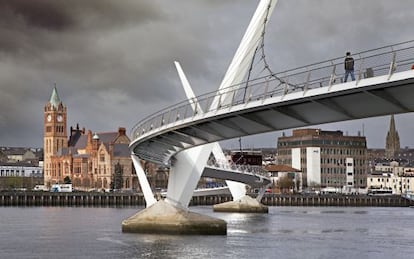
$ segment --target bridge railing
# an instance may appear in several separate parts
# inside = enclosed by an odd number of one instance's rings
[[[238,85],[234,85],[219,91],[210,92],[199,96],[191,100],[185,100],[179,103],[166,108],[147,117],[142,120],[135,125],[132,130],[132,136],[134,139],[142,135],[151,131],[156,130],[168,124],[172,126],[182,120],[197,116],[197,110],[208,111],[216,111],[238,105],[245,104],[253,100],[263,100],[277,96],[281,96],[295,92],[305,92],[310,89],[335,85],[344,82],[344,57],[339,57],[333,59],[261,77],[249,80]],[[403,71],[409,70],[414,63],[414,40],[405,42],[353,54],[354,62],[356,85],[361,80],[367,78],[388,75],[388,80],[393,73]],[[194,104],[197,109],[192,109]],[[347,79],[351,82],[351,77]]]
[[[213,167],[224,170],[228,170],[237,171],[244,174],[249,174],[270,180],[269,174],[270,173],[261,167],[263,166],[246,165],[238,164],[226,161],[214,160],[209,160],[206,165]]]

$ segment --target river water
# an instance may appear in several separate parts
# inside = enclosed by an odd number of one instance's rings
[[[227,236],[186,236],[121,233],[121,222],[135,213],[143,207],[115,208],[51,207],[0,207],[0,258],[115,258],[327,258],[414,258],[414,208],[330,207],[269,207],[269,214],[214,213],[211,206],[190,207],[192,211],[224,219],[228,222]]]

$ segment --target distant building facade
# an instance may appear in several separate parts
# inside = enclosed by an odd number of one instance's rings
[[[39,165],[39,161],[43,157],[39,154],[43,151],[39,148],[35,148],[17,147],[0,147],[0,162],[5,162],[14,163],[23,162],[30,163],[35,165]]]
[[[44,184],[47,186],[57,183],[63,183],[66,179],[70,179],[75,189],[85,190],[96,189],[112,189],[115,175],[115,167],[121,168],[121,174],[122,179],[117,179],[116,183],[121,183],[120,189],[126,189],[137,190],[139,186],[130,155],[129,147],[130,139],[127,137],[125,128],[120,127],[117,132],[109,132],[93,133],[84,129],[80,129],[78,124],[76,128],[71,127],[69,139],[67,135],[67,109],[60,100],[57,90],[55,86],[52,92],[49,102],[46,103],[44,110]]]
[[[414,167],[408,167],[400,166],[398,162],[394,161],[388,164],[379,164],[375,166],[375,171],[369,174],[367,178],[367,184],[368,190],[391,190],[393,194],[401,194],[410,193],[414,192]]]
[[[325,131],[318,129],[309,129],[303,129],[293,130],[292,136],[283,136],[278,138],[278,164],[289,165],[303,172],[303,185],[309,187],[317,186],[322,187],[331,187],[342,188],[345,186],[351,188],[366,188],[367,166],[366,160],[367,152],[366,138],[362,136],[344,136],[342,131]]]
[[[43,167],[31,163],[25,162],[0,162],[0,190],[6,190],[25,189],[29,190],[33,188],[37,184],[43,183]]]
[[[302,173],[301,171],[286,165],[273,164],[269,164],[264,167],[264,169],[269,172],[269,173],[272,183],[272,189],[276,192],[278,193],[283,192],[280,180],[282,180],[286,178],[292,182],[291,186],[289,186],[291,190],[292,191],[297,192],[301,192],[302,190]]]
[[[236,164],[244,165],[261,166],[262,166],[262,151],[258,150],[246,150],[238,151],[232,150],[234,151],[230,151],[230,157],[232,162]]]
[[[0,177],[33,177],[42,178],[43,176],[43,170],[40,166],[34,165],[30,163],[19,162],[17,163],[6,163],[2,162],[4,163],[0,163]]]

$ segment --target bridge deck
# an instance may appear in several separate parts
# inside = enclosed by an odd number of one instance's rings
[[[329,69],[333,71],[328,81],[322,79],[317,82],[310,80],[310,72],[304,72],[308,79],[301,83],[294,83],[293,79],[277,77],[282,87],[282,92],[269,91],[268,81],[263,81],[244,88],[244,97],[240,99],[241,88],[231,90],[226,96],[231,96],[231,102],[219,101],[217,107],[211,107],[215,97],[223,93],[214,93],[209,96],[200,97],[197,104],[204,107],[205,112],[201,114],[193,113],[188,105],[177,105],[150,117],[136,126],[133,132],[133,140],[130,146],[131,150],[142,159],[151,161],[160,164],[169,165],[173,156],[182,150],[196,146],[218,141],[239,137],[292,128],[356,119],[410,112],[414,111],[414,70],[409,69],[409,62],[414,62],[414,56],[407,59],[406,55],[399,62],[394,54],[387,71],[382,65],[382,75],[379,70],[373,70],[380,76],[363,78],[359,75],[357,80],[345,83],[339,80],[340,76],[335,75],[336,64],[331,65]],[[400,70],[406,71],[396,72],[398,63]],[[258,86],[262,92],[257,94]],[[357,71],[357,75],[362,73]]]

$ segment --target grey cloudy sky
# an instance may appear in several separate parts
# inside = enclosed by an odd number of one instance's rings
[[[43,108],[49,98],[55,81],[61,99],[68,108],[68,124],[73,126],[77,124],[93,131],[116,131],[119,126],[126,127],[128,132],[137,121],[156,111],[185,99],[173,62],[178,59],[197,95],[217,89],[259,1],[255,0],[211,0],[207,1],[181,0],[125,0],[121,1],[103,0],[0,0],[0,146],[43,146]],[[267,28],[265,49],[273,71],[280,71],[344,55],[345,51],[356,52],[413,39],[412,26],[414,19],[414,1],[404,0],[279,0]],[[390,117],[382,117],[317,126],[327,130],[342,130],[350,135],[355,135],[364,128],[369,147],[384,147]],[[412,113],[395,116],[402,146],[414,146]],[[244,147],[274,147],[280,131],[257,136],[243,138]],[[227,147],[238,147],[237,139],[224,142]]]

